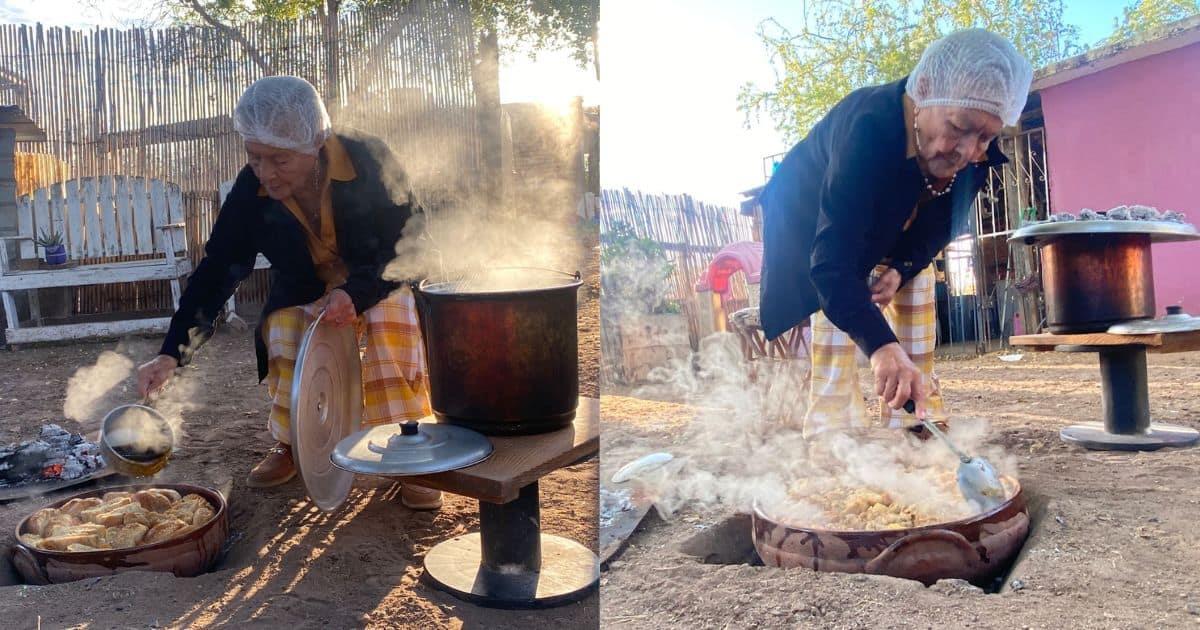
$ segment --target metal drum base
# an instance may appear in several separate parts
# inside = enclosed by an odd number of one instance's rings
[[[578,542],[548,534],[540,534],[542,561],[540,571],[531,571],[520,568],[514,571],[497,572],[484,567],[481,562],[482,546],[481,533],[472,533],[443,542],[429,551],[424,560],[425,578],[435,587],[459,598],[482,606],[498,608],[547,608],[576,602],[589,595],[596,584],[597,556]]]
[[[1193,445],[1200,441],[1200,432],[1189,428],[1170,424],[1152,423],[1146,433],[1126,434],[1109,433],[1102,422],[1089,422],[1066,427],[1060,433],[1061,440],[1093,450],[1145,451],[1155,450],[1165,447],[1184,447]]]
[[[1111,346],[1072,346],[1057,346],[1058,351],[1081,352],[1095,352],[1099,354],[1102,392],[1103,422],[1088,422],[1067,427],[1060,432],[1060,438],[1065,442],[1094,450],[1151,451],[1167,447],[1185,447],[1195,444],[1200,438],[1200,432],[1186,427],[1151,422],[1150,414],[1146,347],[1141,345]]]
[[[547,608],[575,602],[587,596],[599,582],[599,560],[593,552],[579,543],[560,537],[541,533],[538,483],[534,482],[520,489],[517,499],[505,504],[480,503],[480,532],[457,537],[436,545],[425,557],[423,578],[433,586],[464,600],[483,606],[497,608]]]

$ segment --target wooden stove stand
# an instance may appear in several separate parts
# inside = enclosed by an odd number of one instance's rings
[[[1094,352],[1099,353],[1104,422],[1089,422],[1066,427],[1059,434],[1063,441],[1096,450],[1148,451],[1170,446],[1180,447],[1194,445],[1200,438],[1200,432],[1186,427],[1151,422],[1146,361],[1147,352],[1168,353],[1200,350],[1200,330],[1191,332],[1136,335],[1120,335],[1101,333],[1056,335],[1048,333],[1010,337],[1010,343],[1015,346],[1025,346],[1037,351]]]
[[[432,475],[404,477],[403,481],[477,499],[480,506],[480,531],[446,540],[433,548],[425,555],[423,578],[436,588],[478,605],[497,608],[546,608],[580,601],[596,588],[599,578],[599,562],[595,553],[578,542],[541,532],[538,480],[549,473],[599,452],[599,400],[584,398],[572,426],[547,434],[513,437],[490,437],[495,450],[489,459],[470,467]]]

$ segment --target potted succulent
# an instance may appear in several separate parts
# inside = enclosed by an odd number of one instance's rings
[[[39,237],[35,241],[36,244],[44,249],[45,262],[50,265],[61,265],[66,263],[67,256],[62,234],[56,230],[52,229],[49,232],[42,230]]]

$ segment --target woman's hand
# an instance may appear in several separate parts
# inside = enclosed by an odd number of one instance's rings
[[[137,374],[139,396],[144,399],[164,386],[174,374],[174,370],[178,367],[178,361],[173,357],[160,354],[150,361],[139,366]]]
[[[925,394],[921,373],[898,343],[891,343],[881,347],[871,355],[870,361],[875,377],[876,393],[883,398],[884,402],[893,409],[902,409],[904,404],[910,399],[916,402],[919,410],[923,410]]]
[[[900,286],[901,282],[901,277],[898,271],[892,268],[888,268],[871,286],[871,301],[876,304],[886,307],[894,297]]]
[[[325,307],[325,320],[338,327],[349,325],[354,323],[358,315],[352,300],[348,294],[342,289],[334,289],[329,295]]]

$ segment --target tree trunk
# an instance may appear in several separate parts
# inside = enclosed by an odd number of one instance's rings
[[[339,70],[339,52],[340,29],[338,20],[341,0],[326,0],[323,18],[323,26],[325,42],[325,76],[324,99],[331,115],[337,112],[340,108],[341,102],[339,90],[340,83]]]
[[[599,37],[598,31],[593,36],[591,43],[592,44],[593,62],[595,76],[597,81],[601,80],[600,72],[599,49],[598,41]]]
[[[476,98],[477,118],[480,134],[481,164],[480,187],[484,200],[494,204],[502,199],[504,180],[502,171],[503,157],[502,112],[500,98],[499,71],[500,64],[498,39],[495,25],[491,24],[480,31],[476,62],[472,70],[472,80]]]

